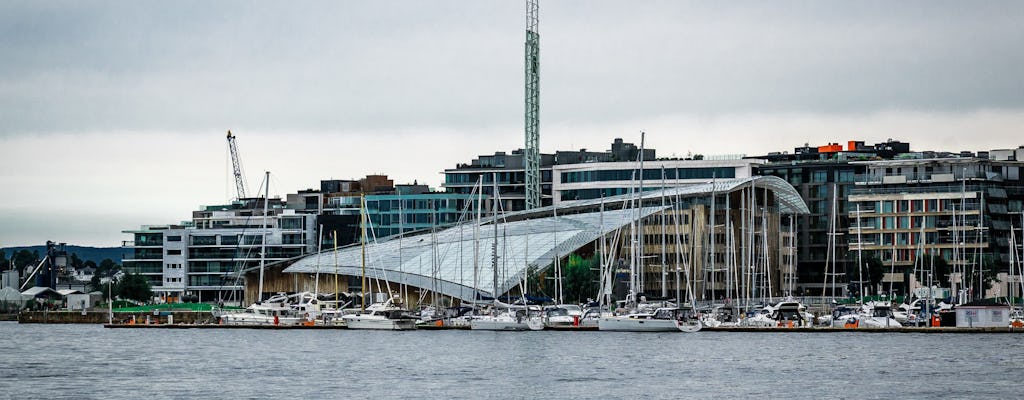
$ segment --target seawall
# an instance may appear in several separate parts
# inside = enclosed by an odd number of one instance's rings
[[[108,311],[88,311],[84,313],[80,311],[24,311],[18,315],[18,323],[68,324],[106,324],[110,321]],[[212,313],[204,311],[162,311],[158,313],[148,312],[113,312],[113,319],[114,323],[131,321],[134,315],[137,324],[145,324],[148,316],[150,323],[161,324],[166,324],[171,318],[175,324],[184,324],[207,323],[213,321]]]

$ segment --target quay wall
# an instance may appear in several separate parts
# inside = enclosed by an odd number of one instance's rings
[[[18,323],[67,324],[108,324],[108,311],[88,311],[84,313],[80,311],[24,311],[18,315]],[[126,322],[135,317],[136,324],[145,324],[148,316],[151,323],[166,324],[169,316],[173,316],[173,323],[180,324],[208,323],[214,320],[210,312],[182,311],[163,311],[156,314],[149,312],[113,312],[113,319],[115,323]]]

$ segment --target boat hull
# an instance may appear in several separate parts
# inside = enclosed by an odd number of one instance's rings
[[[514,319],[496,318],[490,318],[485,317],[481,318],[475,318],[470,321],[470,329],[475,330],[502,331],[515,331],[538,330],[543,329],[543,322],[536,320],[526,320],[518,321]]]
[[[220,317],[223,324],[228,325],[266,326],[286,326],[299,325],[303,319],[298,317],[279,317],[276,324],[274,318],[263,315],[251,313],[239,313],[237,314],[225,314]]]
[[[356,316],[345,316],[344,321],[348,329],[379,330],[412,330],[416,329],[415,320],[409,319],[396,319],[380,318],[370,315],[360,315]]]
[[[678,332],[681,330],[677,326],[675,320],[665,319],[632,318],[628,317],[603,317],[598,320],[598,329],[602,331],[650,332]]]

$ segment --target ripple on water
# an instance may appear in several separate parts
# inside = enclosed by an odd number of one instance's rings
[[[1018,377],[1024,373],[1024,363],[1017,362],[1017,335],[995,335],[750,333],[646,334],[591,332],[516,332],[423,331],[409,332],[217,330],[112,330],[90,325],[24,325],[0,322],[0,355],[0,397],[21,398],[49,397],[136,398],[143,392],[147,398],[325,398],[347,396],[362,398],[628,398],[750,398],[834,398],[1018,397]]]

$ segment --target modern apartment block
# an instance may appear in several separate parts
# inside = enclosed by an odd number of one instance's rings
[[[563,202],[596,199],[631,193],[639,189],[639,184],[641,179],[638,162],[597,162],[557,165],[553,166],[553,197],[556,204]],[[765,162],[761,160],[736,158],[720,160],[652,160],[644,162],[642,177],[644,190],[649,190],[709,182],[715,179],[748,178],[753,175],[754,167]]]
[[[796,217],[795,235],[797,275],[795,292],[820,294],[826,291],[831,294],[831,288],[826,289],[826,264],[829,264],[828,273],[843,273],[854,268],[855,264],[850,264],[847,239],[843,233],[847,232],[850,224],[847,197],[854,186],[857,176],[863,174],[866,167],[856,161],[887,159],[909,152],[909,143],[891,140],[873,145],[866,145],[861,141],[849,141],[845,147],[835,142],[818,147],[806,145],[795,148],[793,152],[774,152],[754,158],[765,159],[768,163],[756,166],[756,174],[776,176],[790,183],[805,201],[810,213]],[[829,242],[830,232],[836,232],[834,244],[830,247]],[[837,281],[845,282],[845,275]]]
[[[360,228],[361,200],[365,197],[369,233],[374,238],[381,239],[407,232],[451,225],[464,218],[467,212],[475,213],[478,196],[474,195],[432,191],[426,184],[396,184],[384,175],[372,175],[360,180],[335,180],[321,181],[321,190],[307,189],[288,195],[287,207],[298,213],[317,215],[317,228],[324,231],[323,246],[334,246],[332,236],[338,234],[338,247],[358,242],[361,232]],[[483,196],[485,207],[490,196]]]
[[[1020,253],[1020,229],[1024,221],[1021,214],[1024,197],[1024,182],[1021,178],[1022,161],[1016,161],[1016,154],[1024,155],[1023,148],[1016,151],[990,151],[987,155],[998,159],[972,157],[916,159],[856,162],[865,168],[865,174],[857,176],[856,187],[849,194],[848,216],[852,222],[849,231],[851,252],[860,249],[864,257],[870,256],[881,260],[897,273],[887,275],[883,283],[894,282],[903,294],[904,270],[908,271],[910,291],[918,285],[923,276],[913,274],[916,259],[922,254],[939,254],[952,265],[954,272],[974,269],[987,257],[998,261],[997,265],[1002,271],[1001,279],[987,296],[1019,295],[1019,278],[1010,284],[1008,277],[1011,250]],[[962,282],[958,273],[951,280],[953,292],[972,284],[967,276]],[[1019,247],[1010,248],[1013,241]]]
[[[264,200],[260,198],[248,198],[228,205],[207,206],[193,212],[192,220],[176,225],[143,226],[136,230],[123,231],[133,236],[133,240],[122,243],[127,251],[122,262],[126,271],[141,274],[149,281],[155,293],[169,302],[176,302],[183,296],[192,296],[202,301],[240,301],[244,284],[240,277],[243,270],[259,267],[262,255],[266,264],[295,257],[314,251],[316,247],[316,215],[300,214],[285,208],[285,202],[272,197],[269,202],[265,228],[263,213]]]
[[[500,206],[502,211],[520,211],[525,209],[525,172],[523,150],[519,149],[511,153],[497,152],[492,155],[482,155],[467,164],[459,164],[453,169],[444,170],[445,178],[444,187],[448,193],[469,194],[482,181],[483,193],[489,196],[493,194],[496,178],[499,197],[501,201]],[[577,151],[559,151],[554,154],[541,154],[540,172],[541,178],[542,205],[547,206],[553,203],[553,167],[557,165],[636,161],[640,158],[650,161],[655,159],[655,149],[639,149],[635,144],[624,142],[620,137],[613,141],[609,150],[602,152],[590,152],[585,149]]]

